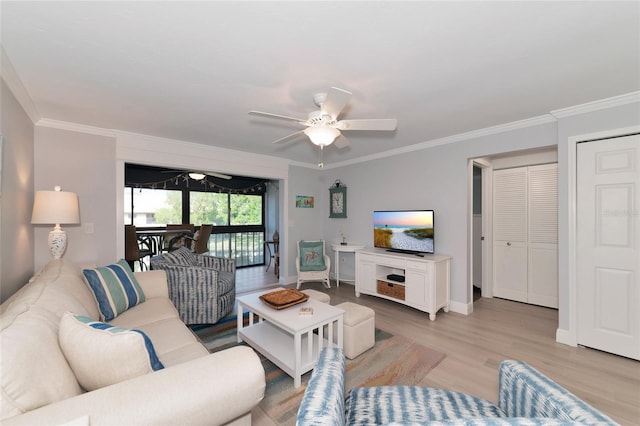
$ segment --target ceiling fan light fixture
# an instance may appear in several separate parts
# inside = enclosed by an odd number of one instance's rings
[[[206,177],[205,174],[192,172],[188,174],[191,179],[196,180],[201,180],[205,178]]]
[[[312,126],[304,130],[304,132],[316,146],[327,146],[331,144],[340,135],[340,131],[332,127],[324,126]]]

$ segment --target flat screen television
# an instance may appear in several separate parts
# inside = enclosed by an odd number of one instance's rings
[[[374,246],[378,248],[383,248],[391,251],[416,254],[427,253],[434,253],[434,210],[403,210],[401,211],[373,211],[374,235]]]

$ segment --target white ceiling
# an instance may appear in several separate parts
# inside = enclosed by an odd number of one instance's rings
[[[254,109],[303,118],[314,109],[313,94],[335,86],[354,92],[352,101],[340,118],[398,118],[396,132],[346,132],[352,146],[341,150],[333,146],[325,149],[325,162],[338,162],[479,129],[543,115],[551,111],[640,90],[640,2],[390,2],[320,2],[23,2],[1,1],[1,41],[7,55],[42,118],[170,138],[314,163],[318,154],[306,137],[280,146],[270,142],[301,129],[293,123],[250,116],[247,111]]]

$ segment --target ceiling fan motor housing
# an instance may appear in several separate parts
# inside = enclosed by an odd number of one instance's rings
[[[319,107],[322,107],[326,99],[327,95],[327,93],[318,93],[313,96],[313,97],[315,105]]]
[[[331,116],[326,114],[322,115],[322,111],[318,110],[319,111],[313,111],[308,114],[308,118],[306,124],[310,126],[323,125],[333,125],[337,122],[331,118]]]

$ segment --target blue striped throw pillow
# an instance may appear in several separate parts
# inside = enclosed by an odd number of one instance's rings
[[[144,293],[127,262],[123,259],[117,263],[107,266],[94,269],[84,269],[83,273],[92,291],[97,302],[102,321],[111,321],[120,314],[146,300]]]
[[[67,312],[61,320],[59,330],[59,342],[63,352],[80,385],[87,390],[94,390],[164,368],[155,351],[153,344],[147,335],[140,330],[118,327],[83,316]]]

